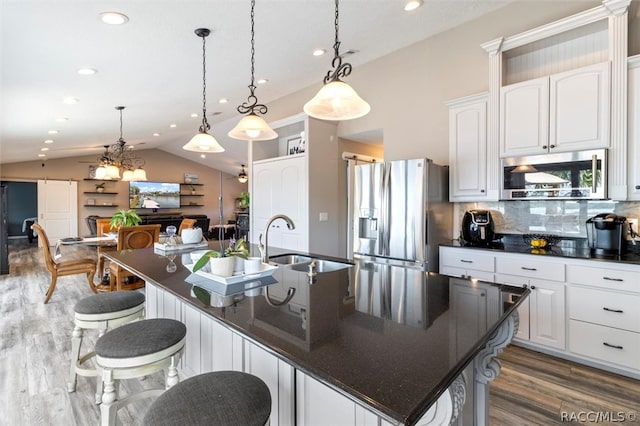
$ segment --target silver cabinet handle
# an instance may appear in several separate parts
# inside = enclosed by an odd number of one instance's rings
[[[593,155],[592,156],[592,193],[596,193],[597,191],[597,155],[595,154]]]
[[[611,348],[623,350],[623,346],[610,344],[606,342],[603,342],[603,345]]]
[[[618,282],[622,282],[625,280],[618,278],[613,278],[605,276],[602,278],[605,280]]]
[[[472,263],[474,262],[470,260],[460,259],[460,262],[465,263]]]
[[[603,310],[610,312],[617,313],[623,313],[623,310],[615,309],[611,309],[607,307],[603,307]]]
[[[527,267],[522,266],[521,269],[529,271],[537,271],[537,268],[533,268]]]

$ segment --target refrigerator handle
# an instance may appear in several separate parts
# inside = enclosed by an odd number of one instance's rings
[[[388,167],[384,164],[382,164],[382,185],[380,186],[381,190],[381,218],[382,218],[379,230],[379,255],[388,255],[389,251],[389,232],[390,216],[389,212],[390,194],[389,195],[390,188],[389,184],[390,174]]]

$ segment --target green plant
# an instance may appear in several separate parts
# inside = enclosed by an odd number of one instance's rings
[[[240,193],[240,205],[244,208],[248,207],[250,203],[250,193],[244,191]]]
[[[214,250],[209,250],[195,263],[193,269],[193,273],[201,269],[208,263],[210,259],[214,258],[229,257],[239,257],[243,259],[247,259],[249,254],[248,245],[244,238],[240,238],[240,239],[231,244],[222,252]]]
[[[110,226],[112,229],[116,229],[122,226],[134,226],[139,224],[142,220],[138,214],[133,210],[124,210],[124,209],[117,212],[111,217]]]

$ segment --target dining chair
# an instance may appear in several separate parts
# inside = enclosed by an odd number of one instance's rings
[[[95,259],[85,258],[56,261],[51,254],[49,240],[43,228],[39,224],[35,223],[31,227],[37,234],[42,246],[45,264],[51,275],[51,282],[45,296],[44,304],[48,303],[56,287],[58,277],[80,274],[86,274],[90,288],[96,294],[97,289],[93,282],[96,271],[96,263]]]
[[[147,225],[123,226],[118,229],[117,246],[117,251],[121,251],[129,249],[139,249],[153,247],[155,242],[159,242],[160,224]],[[110,262],[109,269],[109,286],[111,291],[116,290],[131,290],[144,287],[144,281],[129,271],[121,267],[114,262]]]
[[[104,272],[104,268],[105,260],[103,256],[103,252],[115,251],[117,247],[113,246],[102,246],[98,245],[97,250],[98,261],[97,270],[98,277],[102,279]],[[106,235],[108,233],[116,230],[110,226],[111,218],[96,218],[96,235],[99,237]]]
[[[183,228],[184,229],[192,228],[197,222],[197,219],[192,219],[186,218],[182,220],[178,230],[178,235],[182,235]]]

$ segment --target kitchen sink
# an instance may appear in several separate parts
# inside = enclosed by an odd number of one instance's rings
[[[308,272],[310,263],[315,261],[315,270],[317,273],[330,272],[348,268],[353,266],[352,264],[329,260],[310,257],[308,256],[296,254],[285,254],[283,255],[272,256],[268,259],[273,263],[278,265],[287,266],[294,270],[302,272]]]
[[[313,259],[307,256],[295,254],[286,254],[284,255],[270,256],[269,261],[279,265],[292,265],[304,263],[308,263]]]
[[[310,264],[315,261],[315,272],[319,273],[323,273],[336,271],[352,267],[352,264],[333,261],[321,259],[313,259],[307,262],[294,264],[291,267],[291,269],[302,272],[308,272]]]

